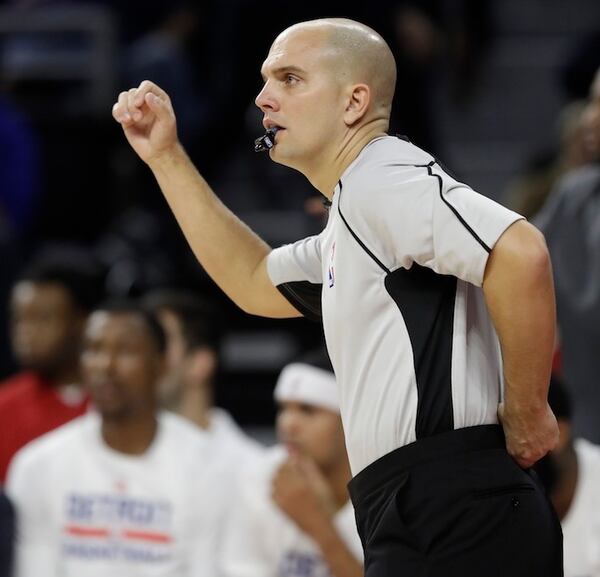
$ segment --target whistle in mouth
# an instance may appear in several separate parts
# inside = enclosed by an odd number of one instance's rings
[[[255,140],[254,145],[254,152],[263,152],[268,151],[275,146],[275,135],[278,130],[275,126],[271,128],[267,129],[265,134]]]

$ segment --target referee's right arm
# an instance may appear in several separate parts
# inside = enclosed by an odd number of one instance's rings
[[[224,206],[198,172],[178,141],[175,116],[168,95],[153,82],[145,81],[137,88],[121,93],[113,108],[113,116],[121,125],[132,148],[151,169],[185,236],[196,256],[209,275],[238,306],[248,313],[262,316],[283,318],[300,316],[299,312],[284,298],[270,280],[266,264],[271,248]]]
[[[556,446],[558,439],[558,427],[554,416],[547,402],[547,397],[555,339],[556,314],[553,281],[550,260],[543,236],[535,227],[521,219],[507,229],[493,248],[487,263],[483,285],[487,306],[499,337],[502,351],[504,379],[504,398],[499,410],[499,416],[504,428],[508,451],[521,467],[528,468]]]

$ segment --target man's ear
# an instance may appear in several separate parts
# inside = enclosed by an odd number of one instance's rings
[[[347,126],[352,126],[364,118],[369,108],[371,101],[370,87],[365,84],[352,85],[349,95],[344,113],[344,120]]]
[[[204,346],[196,348],[188,353],[186,360],[185,371],[185,377],[186,385],[204,386],[206,382],[212,379],[217,368],[217,360],[216,353],[211,349]]]

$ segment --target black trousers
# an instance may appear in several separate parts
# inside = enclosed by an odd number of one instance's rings
[[[500,425],[487,425],[461,429],[427,438],[398,449],[375,461],[351,480],[349,489],[356,515],[358,529],[365,552],[365,577],[563,577],[562,534],[559,521],[534,473],[522,470],[506,452],[504,435]]]

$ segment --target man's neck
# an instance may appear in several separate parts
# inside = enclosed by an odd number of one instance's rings
[[[115,420],[109,420],[103,419],[102,426],[102,436],[105,443],[112,449],[118,452],[130,455],[141,455],[146,452],[154,440],[158,427],[156,416],[152,410],[129,419]]]
[[[342,139],[341,144],[330,154],[318,159],[315,165],[303,171],[313,186],[331,201],[335,187],[343,174],[370,142],[377,138],[386,136],[387,121],[375,120],[354,130],[348,130]]]
[[[211,420],[212,396],[210,392],[211,386],[207,383],[205,386],[186,389],[181,398],[177,411],[181,416],[191,421],[201,428],[206,430],[210,428]]]

